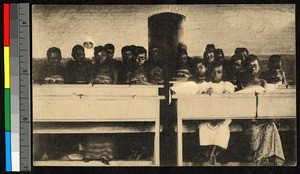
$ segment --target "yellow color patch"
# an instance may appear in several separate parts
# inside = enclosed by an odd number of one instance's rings
[[[5,77],[4,82],[4,87],[6,88],[10,88],[10,59],[9,48],[10,47],[6,46],[4,48],[4,79]]]

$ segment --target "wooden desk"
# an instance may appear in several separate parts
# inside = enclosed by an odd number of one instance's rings
[[[179,166],[183,166],[183,161],[182,136],[184,128],[183,122],[186,120],[193,120],[226,119],[251,119],[288,118],[295,118],[296,114],[296,101],[294,92],[290,90],[286,93],[284,93],[284,89],[277,89],[280,93],[276,92],[256,95],[252,94],[213,94],[210,96],[206,94],[192,95],[173,95],[172,98],[177,100],[177,133],[178,137],[177,152],[178,157],[177,161]]]
[[[113,85],[41,85],[33,85],[33,119],[34,125],[33,134],[91,134],[114,133],[137,133],[154,132],[154,158],[152,162],[145,163],[140,163],[141,161],[115,161],[110,164],[118,166],[121,165],[130,165],[137,166],[150,163],[157,166],[160,165],[159,157],[160,109],[160,100],[165,97],[158,96],[158,89],[163,86]],[[60,161],[34,161],[35,165],[47,166],[52,165],[56,166],[89,165],[94,165],[98,166],[99,163],[72,162]],[[134,124],[134,122],[146,124]],[[126,123],[125,127],[123,123]],[[46,124],[49,126],[44,126]]]

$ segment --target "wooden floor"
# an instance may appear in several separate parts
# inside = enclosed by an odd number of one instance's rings
[[[229,166],[256,166],[253,163],[249,162],[230,162],[223,164],[218,162],[214,164],[216,165],[211,165],[210,163],[206,162],[198,162],[200,163],[194,162],[185,162],[184,161],[183,166],[201,166],[205,167],[205,166],[209,167],[216,166],[226,166],[224,167]],[[282,166],[296,166],[296,162],[287,162]]]
[[[81,161],[66,161],[50,160],[48,161],[34,161],[33,164],[35,166],[78,166],[76,167],[80,166],[87,167],[92,166],[96,167],[98,166],[105,167],[122,166],[126,167],[127,166],[154,166],[154,165],[153,161],[112,161],[111,160],[110,165],[103,164],[102,162],[98,161],[91,161],[87,162]]]

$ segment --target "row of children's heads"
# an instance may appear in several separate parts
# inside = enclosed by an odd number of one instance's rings
[[[144,47],[140,46],[131,45],[129,46],[124,46],[121,50],[122,57],[123,61],[124,64],[137,63],[138,65],[142,65],[147,59],[147,51]]]
[[[121,51],[124,64],[136,63],[140,65],[144,63],[147,59],[147,51],[144,47],[132,45],[130,46],[124,46]],[[247,48],[236,48],[235,53],[231,58],[229,62],[229,67],[234,70],[238,71],[243,69],[249,62],[245,62],[246,58],[251,59],[252,55],[250,56]],[[199,67],[203,66],[208,68],[207,65],[213,62],[224,62],[224,53],[222,49],[216,49],[213,44],[208,44],[205,49],[204,56],[202,60],[202,65]],[[114,44],[107,44],[103,46],[98,46],[94,47],[94,55],[97,62],[102,62],[108,58],[113,58],[115,50]],[[56,47],[48,48],[47,55],[49,63],[54,65],[59,64],[62,58],[60,49]],[[72,49],[72,56],[75,61],[80,61],[84,60],[85,56],[85,51],[83,46],[79,45],[75,45]],[[278,55],[272,55],[269,59],[269,65],[268,63],[270,69],[282,69],[281,61],[281,57]],[[181,56],[183,61],[187,61],[188,56],[187,51],[187,46],[182,43],[178,43],[178,52]],[[158,54],[158,46],[151,46],[151,56],[154,57]]]
[[[124,54],[123,61],[126,61],[127,63],[132,62],[134,62],[138,64],[142,64],[145,62],[147,53],[146,49],[143,47],[137,46],[131,45],[133,46],[127,46],[123,47],[122,52],[122,56],[124,52]],[[94,56],[96,61],[100,63],[104,62],[107,59],[113,58],[114,54],[115,48],[113,44],[106,44],[105,46],[101,46],[101,45],[94,47]],[[49,63],[54,65],[59,64],[62,58],[60,49],[56,47],[52,47],[48,49],[47,54],[48,61]],[[80,62],[84,60],[85,58],[85,50],[83,46],[79,45],[75,45],[72,49],[72,53],[71,54],[75,61]]]
[[[113,58],[114,52],[115,50],[114,45],[110,44],[106,44],[105,46],[101,46],[101,45],[94,47],[94,52],[95,60],[100,63],[104,62],[106,59]],[[71,54],[75,61],[80,62],[84,60],[85,58],[85,50],[83,46],[79,45],[75,45],[72,49],[72,54]]]
[[[215,48],[215,45],[213,44],[207,44],[203,55],[203,59],[207,61],[208,62],[220,61],[224,61],[225,56],[223,50],[220,48]],[[234,55],[242,58],[243,61],[249,54],[249,52],[247,48],[241,47],[235,48]]]
[[[230,71],[231,69],[226,69],[225,65],[223,61],[215,61],[210,64],[209,64],[203,59],[197,59],[196,62],[196,69],[199,76],[203,75],[207,72],[208,79],[215,83],[222,81],[225,75],[225,71],[227,72],[228,70]],[[252,54],[246,57],[243,63],[242,69],[250,74],[254,75],[253,76],[258,74],[260,69],[259,64],[259,60],[257,56]]]
[[[222,80],[225,73],[225,68],[226,68],[226,71],[233,71],[237,72],[237,69],[233,69],[232,66],[226,67],[225,66],[227,65],[222,61],[215,61],[210,64],[206,61],[203,59],[196,59],[195,62],[196,68],[195,66],[197,76],[202,76],[207,74],[210,79],[214,82],[218,82]],[[260,63],[259,59],[256,55],[250,54],[243,60],[241,65],[237,67],[240,71],[245,71],[254,76],[259,74],[260,68]],[[271,55],[269,59],[269,69],[272,70],[277,70],[282,68],[281,65],[281,57],[278,55]],[[240,61],[243,59],[237,59]]]

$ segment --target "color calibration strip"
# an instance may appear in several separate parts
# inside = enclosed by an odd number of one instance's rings
[[[19,21],[18,14],[19,16],[18,8],[18,4],[10,4],[10,78],[11,112],[11,139],[12,145],[11,143],[12,165],[12,171],[20,171],[20,115],[19,82],[19,43],[18,39],[19,35]]]
[[[9,4],[5,4],[3,5],[3,9],[4,15],[3,13],[4,21],[4,85],[5,91],[4,89],[5,94],[4,95],[5,99],[4,100],[5,110],[4,114],[5,118],[4,117],[5,123],[5,151],[6,171],[8,172],[12,171],[11,147],[11,112],[10,108],[11,108],[10,82],[10,54],[9,56],[10,50],[10,6]]]
[[[3,7],[4,11],[4,80],[5,93],[4,98],[5,108],[5,144],[6,170],[7,172],[16,171],[31,171],[31,109],[30,107],[31,103],[30,83],[31,85],[30,74],[30,41],[29,8],[29,3],[11,4],[4,3]]]

